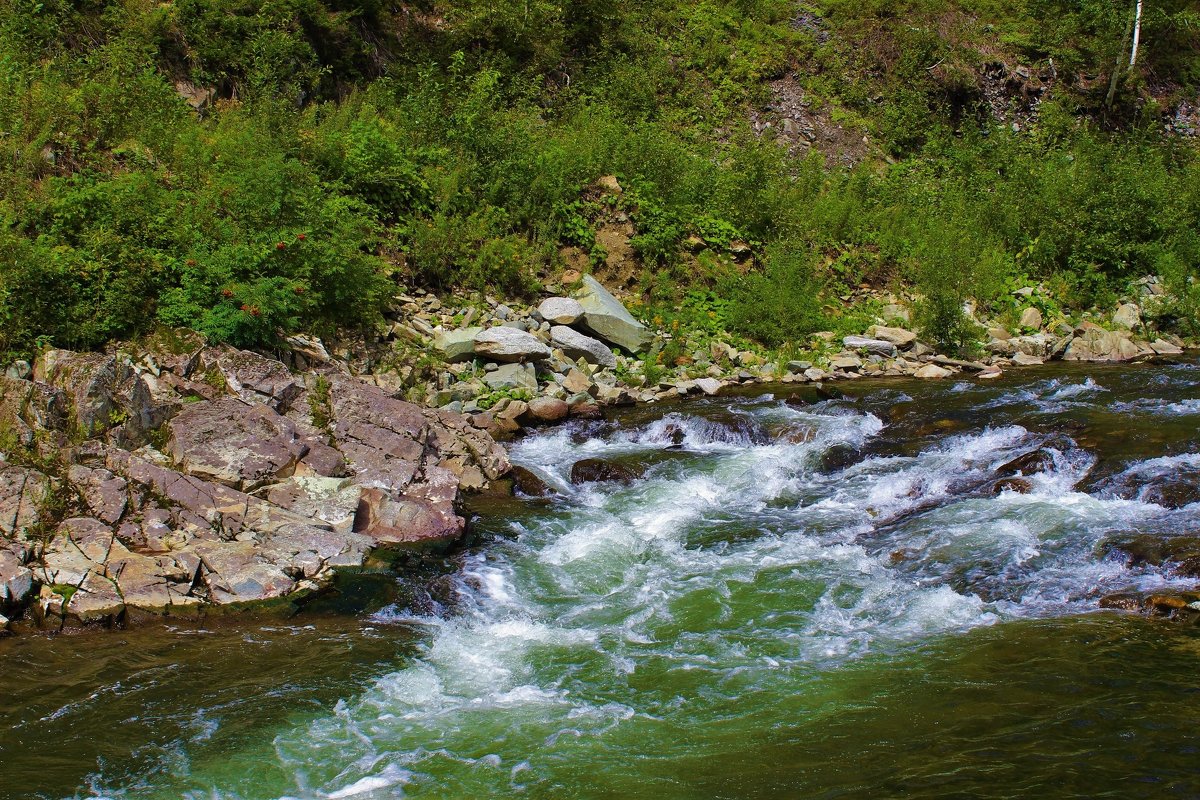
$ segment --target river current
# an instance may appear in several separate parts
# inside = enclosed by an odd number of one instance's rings
[[[1017,371],[995,382],[856,381],[819,392],[811,386],[756,387],[737,395],[626,410],[603,422],[577,423],[528,435],[512,445],[512,458],[552,488],[551,498],[494,498],[477,503],[476,544],[427,581],[368,576],[292,619],[0,641],[0,797],[209,798],[469,798],[1200,797],[1200,627],[1100,608],[1100,598],[1116,592],[1189,590],[1198,584],[1167,564],[1133,560],[1112,545],[1140,535],[1167,538],[1200,532],[1200,506],[1185,490],[1200,484],[1200,367],[1183,364]],[[623,464],[642,474],[631,482],[570,482],[571,465],[586,457]]]

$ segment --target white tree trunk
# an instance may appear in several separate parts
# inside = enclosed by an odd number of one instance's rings
[[[1131,69],[1135,64],[1138,52],[1140,36],[1140,23],[1142,15],[1143,5],[1143,0],[1137,0],[1132,38],[1131,52],[1130,56],[1129,65]]]

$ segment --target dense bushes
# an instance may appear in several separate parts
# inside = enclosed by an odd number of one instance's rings
[[[1133,277],[1160,272],[1195,306],[1194,268],[1200,258],[1200,159],[1140,128],[1105,134],[1069,113],[1086,105],[1086,92],[1042,103],[1040,128],[1017,135],[973,106],[974,52],[991,24],[1016,52],[1107,70],[1121,6],[1098,0],[1052,24],[1054,3],[909,0],[902,25],[888,5],[829,0],[812,8],[778,0],[528,3],[426,3],[403,7],[290,0],[263,6],[235,0],[201,0],[146,6],[95,1],[83,4],[14,2],[0,9],[0,352],[25,354],[42,342],[92,348],[160,322],[194,327],[241,346],[270,345],[279,332],[372,323],[398,283],[522,293],[558,266],[560,247],[571,244],[602,259],[594,228],[608,214],[631,220],[650,313],[677,314],[691,301],[705,319],[769,344],[798,341],[815,329],[846,324],[839,299],[860,284],[913,284],[924,297],[920,318],[933,336],[951,345],[967,338],[960,310],[967,297],[998,305],[1014,280],[1051,280],[1069,304],[1110,303]],[[801,160],[748,130],[747,104],[767,101],[766,80],[792,70],[811,98],[880,143],[856,169],[830,168],[817,152]],[[1181,86],[1195,86],[1199,61],[1186,5],[1166,3],[1147,22],[1147,63],[1172,64]],[[599,198],[588,188],[610,173],[626,188],[620,197]],[[734,264],[733,243],[752,247],[755,258]]]

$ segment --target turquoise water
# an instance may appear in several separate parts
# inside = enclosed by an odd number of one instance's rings
[[[396,598],[362,602],[354,614],[312,609],[290,620],[206,629],[136,630],[97,636],[11,639],[0,644],[8,695],[0,709],[0,792],[12,797],[249,798],[535,797],[540,798],[1046,797],[1199,797],[1200,627],[1098,610],[1098,598],[1114,591],[1188,588],[1196,583],[1162,566],[1132,566],[1107,553],[1106,541],[1135,533],[1167,536],[1196,530],[1200,504],[1167,509],[1147,499],[1154,483],[1200,472],[1200,371],[1185,365],[1028,373],[999,383],[854,383],[835,400],[786,389],[628,411],[608,423],[553,429],[519,441],[512,456],[558,491],[553,499],[479,503],[481,544],[455,558],[448,578],[407,584]],[[646,469],[632,484],[569,484],[572,463],[597,456]],[[1040,447],[1046,464],[1020,493],[990,484],[998,466]]]

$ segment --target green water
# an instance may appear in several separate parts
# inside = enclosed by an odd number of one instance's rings
[[[6,797],[249,798],[533,797],[548,798],[1200,797],[1200,626],[1097,610],[1099,597],[1115,590],[1189,587],[1166,566],[1132,566],[1105,554],[1104,542],[1133,532],[1168,535],[1197,530],[1199,504],[1169,510],[1146,500],[1146,486],[1200,472],[1200,370],[1186,365],[1025,373],[996,385],[863,382],[842,387],[848,398],[786,405],[785,389],[627,412],[608,425],[545,432],[516,444],[513,456],[561,491],[554,500],[481,502],[480,545],[456,557],[450,579],[408,582],[395,598],[342,602],[356,611],[309,610],[290,620],[204,628],[144,629],[74,637],[23,637],[0,641],[0,794]],[[986,482],[999,464],[1041,445],[1054,457],[1025,494],[990,491]],[[604,457],[647,467],[634,484],[571,486],[564,478],[580,457]]]

